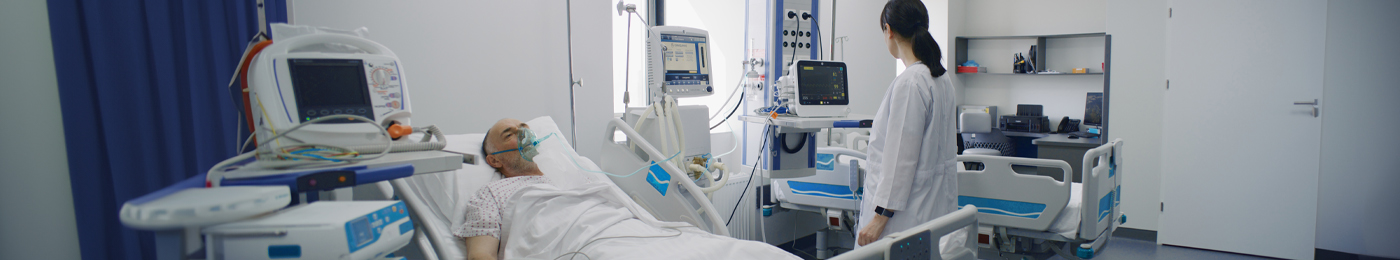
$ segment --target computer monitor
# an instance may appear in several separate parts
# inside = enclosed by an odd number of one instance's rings
[[[1084,114],[1083,124],[1087,126],[1102,126],[1103,98],[1103,93],[1099,92],[1091,92],[1087,93],[1085,115]]]
[[[708,44],[708,32],[697,28],[673,26],[657,26],[650,29],[651,35],[648,39],[648,56],[646,60],[649,90],[652,101],[658,101],[662,95],[669,95],[676,98],[708,96],[714,93],[711,75],[711,50]]]
[[[796,86],[797,102],[794,108],[799,116],[808,117],[829,117],[844,116],[849,102],[848,92],[849,88],[849,81],[847,75],[847,67],[844,62],[830,61],[798,60],[791,69],[796,77]]]

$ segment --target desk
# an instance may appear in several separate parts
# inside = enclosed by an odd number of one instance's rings
[[[1035,154],[1030,154],[1019,152],[1028,147],[1017,147],[1018,155],[1029,155],[1025,157],[1046,159],[1063,160],[1070,164],[1073,172],[1072,181],[1077,182],[1082,182],[1082,166],[1084,154],[1089,150],[1105,144],[1102,137],[1070,139],[1067,134],[1036,133],[1005,131],[1005,135],[1010,137],[1031,138],[1030,143],[1035,146]],[[1038,170],[1040,175],[1051,176],[1059,181],[1063,181],[1058,169],[1042,169]]]

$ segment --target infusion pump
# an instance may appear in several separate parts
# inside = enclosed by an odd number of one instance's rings
[[[309,34],[275,41],[255,57],[249,68],[248,75],[251,107],[258,140],[268,140],[304,122],[331,115],[356,115],[371,119],[382,128],[394,123],[407,124],[411,113],[407,85],[401,62],[393,52],[381,44],[356,36],[337,34]],[[308,125],[276,141],[284,146],[288,142],[332,144],[346,147],[383,144],[387,137],[369,124],[337,119],[319,124]]]

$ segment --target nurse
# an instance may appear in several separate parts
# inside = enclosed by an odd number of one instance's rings
[[[940,63],[942,56],[940,47],[928,31],[929,19],[926,7],[918,0],[893,0],[886,3],[880,16],[880,26],[891,55],[900,60],[906,68],[890,85],[875,115],[868,151],[868,160],[871,166],[864,183],[865,197],[862,201],[857,244],[863,246],[891,233],[907,229],[955,211],[957,191],[956,160],[958,146],[955,125],[955,95],[952,83],[946,75],[947,71]],[[948,241],[945,237],[942,244],[948,245],[965,241]],[[958,240],[966,240],[964,236],[950,236]]]

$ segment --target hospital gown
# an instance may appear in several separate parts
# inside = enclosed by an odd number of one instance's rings
[[[873,219],[875,206],[881,206],[896,212],[887,222],[880,237],[908,229],[957,210],[956,146],[955,111],[955,93],[949,77],[932,77],[929,69],[920,62],[910,66],[892,82],[876,112],[868,150],[869,169],[864,184],[866,195],[861,204],[859,228],[863,227]],[[963,242],[965,237],[951,236],[954,240],[943,239],[944,246]]]
[[[549,183],[549,179],[543,176],[521,176],[492,181],[482,188],[467,202],[465,221],[452,231],[455,236],[465,238],[469,237],[489,235],[499,239],[501,238],[502,211],[507,208],[510,197],[524,187],[541,183]]]

